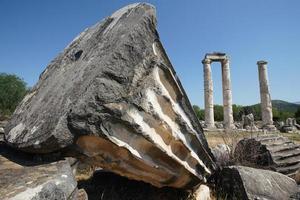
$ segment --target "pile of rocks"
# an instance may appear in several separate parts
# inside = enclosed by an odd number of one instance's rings
[[[300,131],[300,126],[297,122],[295,118],[287,118],[285,123],[282,122],[277,125],[279,130],[284,133],[293,133],[298,132],[299,129]]]
[[[254,119],[254,115],[251,113],[247,115],[242,115],[242,125],[243,129],[245,129],[251,131],[257,131],[258,129],[255,124]]]

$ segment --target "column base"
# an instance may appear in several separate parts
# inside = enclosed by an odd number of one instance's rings
[[[233,130],[237,129],[235,125],[233,124],[228,125],[226,126],[225,124],[224,129],[229,130]]]
[[[273,132],[277,131],[277,128],[273,125],[265,125],[261,128],[264,130],[267,130],[269,132]]]
[[[215,124],[205,124],[205,128],[208,129],[216,129],[216,128]]]

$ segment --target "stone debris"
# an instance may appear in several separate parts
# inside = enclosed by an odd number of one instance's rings
[[[7,121],[6,120],[2,121],[0,119],[0,142],[4,142],[4,129],[7,123]]]
[[[24,160],[22,160],[21,156],[15,155],[11,158],[12,157],[5,157],[4,154],[8,152],[3,152],[6,148],[4,144],[0,144],[1,151],[0,160],[0,195],[1,199],[8,200],[59,200],[76,199],[77,193],[77,183],[74,177],[71,169],[67,161],[59,161],[50,163],[46,163],[35,165]],[[14,162],[11,160],[17,160],[23,162]],[[13,154],[10,151],[9,154]]]
[[[255,126],[254,115],[251,113],[247,115],[242,115],[242,127],[247,130],[256,131],[258,131],[258,128]]]
[[[179,188],[188,188],[205,181],[214,171],[216,166],[199,122],[160,41],[156,28],[156,18],[155,9],[152,5],[144,3],[137,3],[124,7],[95,25],[87,29],[72,41],[61,54],[52,61],[41,75],[38,82],[17,108],[5,129],[5,140],[7,144],[23,151],[34,153],[49,153],[63,149],[70,148],[79,158],[102,168],[132,179],[148,182],[158,187],[169,186]]]
[[[212,199],[211,196],[210,188],[208,186],[204,185],[200,185],[196,190],[194,193],[195,199],[196,200],[210,200]]]
[[[281,136],[272,134],[264,135],[253,138],[247,138],[240,140],[235,149],[234,156],[237,162],[242,165],[258,167],[272,170],[286,175],[292,178],[296,179],[297,172],[300,168],[300,145],[293,142],[286,137]]]
[[[230,163],[231,159],[231,150],[229,146],[225,144],[219,144],[211,150],[215,158],[217,165],[223,167],[221,166],[226,166]]]
[[[298,131],[299,129],[300,131],[300,125],[298,124],[297,123],[295,118],[287,118],[285,123],[281,123],[279,126],[279,130],[284,133],[297,133]]]
[[[260,199],[271,200],[283,200],[294,199],[290,197],[295,195],[299,190],[298,186],[294,180],[282,174],[268,170],[256,169],[248,167],[238,166],[230,166],[223,169],[220,173],[219,179],[217,185],[217,191],[219,199],[246,200],[256,200]]]

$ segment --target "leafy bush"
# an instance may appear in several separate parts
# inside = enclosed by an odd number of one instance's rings
[[[300,124],[300,107],[299,107],[294,116],[295,117],[298,124]]]
[[[242,106],[234,104],[233,105],[232,107],[233,111],[233,115],[234,121],[241,121],[242,119],[242,115],[247,115],[251,113],[254,115],[255,122],[262,119],[261,114],[261,108],[260,104],[258,104],[250,106]],[[290,110],[279,110],[278,108],[274,107],[273,108],[273,120],[276,121],[284,121],[288,118],[292,118],[294,117],[296,118],[298,123],[300,123],[300,106],[299,108],[295,114],[294,113],[289,111]],[[214,105],[214,117],[215,121],[223,121],[223,106],[221,105]],[[205,120],[205,110],[196,105],[193,105],[194,110],[199,120]]]
[[[200,107],[196,105],[193,105],[193,108],[198,119],[200,120],[204,120],[205,118],[205,112],[202,108],[201,110]]]
[[[21,100],[22,100],[25,95],[27,91],[26,87],[26,83],[20,78],[18,76],[4,73],[0,73],[0,115],[9,115],[14,112],[15,109]]]
[[[214,117],[215,121],[223,121],[224,115],[223,110],[223,106],[219,105],[214,105]]]

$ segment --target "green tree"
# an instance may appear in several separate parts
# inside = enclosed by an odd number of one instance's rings
[[[294,117],[296,118],[298,124],[300,124],[300,106],[295,113]]]
[[[223,115],[224,117],[223,112],[223,106],[219,105],[214,105],[214,117],[215,121],[223,121]]]
[[[280,119],[280,113],[277,108],[273,108],[272,110],[273,116],[273,121],[279,121]]]
[[[15,109],[16,107],[23,98],[27,91],[26,87],[26,83],[20,78],[18,76],[4,73],[0,73],[0,115],[8,115],[12,113]]]
[[[243,107],[235,104],[232,105],[233,113],[233,117],[235,121],[241,121],[242,119],[243,111]]]
[[[203,109],[200,109],[200,107],[196,105],[193,105],[193,108],[198,119],[200,120],[204,120],[205,118],[205,113]]]

